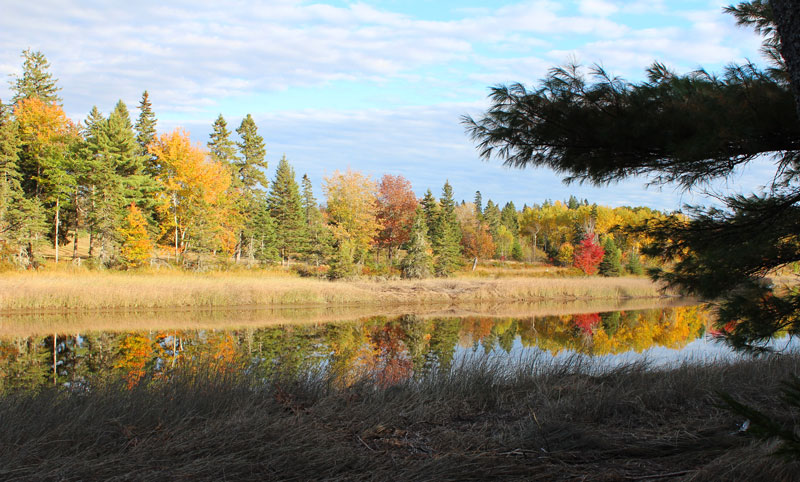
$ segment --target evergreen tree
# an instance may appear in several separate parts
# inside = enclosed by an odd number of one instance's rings
[[[475,211],[476,219],[480,222],[483,218],[482,195],[480,191],[476,191],[474,199]]]
[[[511,255],[515,261],[523,261],[524,256],[523,253],[522,246],[519,241],[519,240],[515,238],[513,243]]]
[[[437,275],[442,276],[448,276],[461,265],[461,229],[455,214],[455,206],[453,198],[452,188],[447,181],[443,188],[438,216],[434,225],[433,237],[433,249],[435,257],[434,267]]]
[[[416,211],[412,226],[410,237],[406,247],[406,254],[401,263],[402,276],[405,278],[425,278],[430,277],[433,272],[433,264],[432,257],[429,251],[430,245],[427,235],[427,226],[425,220],[425,214],[421,207],[418,207]]]
[[[640,255],[636,251],[632,250],[629,255],[628,262],[625,267],[628,272],[635,275],[642,275],[644,272],[644,268],[642,265]]]
[[[27,265],[33,255],[33,246],[42,239],[46,231],[45,213],[43,207],[37,198],[25,196],[20,181],[20,174],[17,162],[20,145],[18,134],[18,127],[11,117],[8,109],[0,101],[0,253],[5,251],[10,254],[16,251],[23,265]]]
[[[228,166],[232,166],[236,161],[236,145],[230,138],[231,133],[227,128],[227,123],[220,113],[213,125],[213,130],[210,136],[210,140],[206,143],[209,150],[209,155],[214,161],[221,162]],[[239,177],[235,175],[235,180],[239,182]]]
[[[22,52],[21,56],[24,60],[23,65],[23,73],[21,77],[16,77],[12,87],[14,95],[11,103],[16,103],[23,99],[36,98],[46,103],[61,103],[61,98],[56,94],[60,89],[56,84],[57,81],[48,70],[51,65],[42,52],[27,49]]]
[[[439,215],[439,207],[437,201],[429,188],[420,203],[425,216],[425,220],[429,236],[432,237],[435,230]]]
[[[329,264],[328,278],[332,280],[352,278],[356,273],[356,266],[354,262],[356,248],[355,244],[351,239],[341,238],[336,241],[334,248],[333,256]]]
[[[254,189],[258,186],[266,187],[267,183],[265,171],[267,168],[267,163],[265,157],[266,152],[263,137],[258,134],[256,125],[250,114],[247,115],[236,130],[242,140],[237,145],[239,148],[239,157],[235,159],[235,168],[239,181],[244,188],[250,190]]]
[[[140,206],[148,205],[156,188],[154,180],[145,174],[145,157],[139,154],[139,147],[126,105],[120,99],[111,113],[101,132],[104,137],[103,141],[106,145],[113,165],[117,175],[121,178],[124,196],[126,205],[133,202]]]
[[[270,214],[270,209],[265,199],[260,199],[256,204],[256,209],[251,215],[253,216],[252,229],[252,244],[248,250],[253,256],[258,261],[265,264],[277,261],[280,257],[277,246],[277,238],[275,222]]]
[[[489,232],[493,238],[497,237],[499,228],[501,224],[501,213],[497,204],[496,204],[490,199],[487,203],[486,207],[484,210],[483,217],[484,221],[487,225]]]
[[[326,226],[318,205],[317,201],[314,196],[310,179],[304,174],[301,181],[302,187],[302,202],[308,239],[308,246],[307,253],[318,267],[321,261],[331,254],[332,244],[332,237],[330,231]]]
[[[288,263],[289,259],[292,255],[305,252],[307,245],[307,232],[302,201],[299,192],[299,188],[296,182],[294,169],[290,165],[284,155],[280,161],[277,168],[275,178],[271,185],[268,201],[271,216],[275,222],[278,241],[278,246],[282,259]]]
[[[602,243],[604,255],[598,267],[598,270],[601,275],[608,277],[620,276],[622,272],[621,255],[621,251],[615,244],[613,237],[607,236]]]
[[[519,231],[519,217],[513,202],[506,203],[501,212],[501,223],[508,228],[510,232],[514,235],[515,239],[518,235]]]
[[[148,92],[144,90],[139,106],[139,115],[135,124],[136,140],[139,146],[139,154],[148,160],[152,160],[148,150],[148,145],[152,142],[156,135],[156,128],[157,120],[153,111]]]

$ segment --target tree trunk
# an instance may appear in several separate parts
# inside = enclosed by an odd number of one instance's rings
[[[178,229],[177,206],[177,198],[175,194],[173,194],[173,200],[175,211],[174,215],[175,231],[175,253],[176,263],[178,262],[178,258],[179,254],[178,249]]]
[[[56,200],[55,226],[54,246],[55,248],[55,262],[57,266],[59,259],[59,223],[60,205],[58,197]]]
[[[74,262],[78,257],[78,239],[79,217],[78,189],[76,187],[75,198],[75,217],[74,230],[73,249],[73,253],[72,258]]]
[[[53,382],[55,386],[57,383],[57,333],[54,333],[53,342]]]
[[[797,0],[771,0],[770,3],[773,11],[774,19],[781,42],[780,51],[786,65],[790,80],[791,88],[795,98],[796,109],[800,118],[800,8],[798,8]]]

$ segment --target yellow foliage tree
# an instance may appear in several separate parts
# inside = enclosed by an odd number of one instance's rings
[[[323,187],[327,200],[327,208],[328,218],[334,235],[339,242],[349,242],[353,243],[356,253],[362,257],[368,251],[381,227],[377,219],[377,185],[372,179],[358,172],[349,169],[343,173],[336,171],[329,177],[325,178]]]
[[[159,136],[148,147],[149,152],[157,158],[158,170],[157,178],[163,186],[158,209],[161,216],[162,237],[171,237],[174,244],[176,258],[188,248],[190,240],[198,247],[206,247],[232,253],[236,240],[235,234],[242,221],[234,210],[235,191],[231,189],[231,174],[226,166],[209,158],[206,151],[191,143],[187,132],[177,129],[170,133]]]
[[[127,209],[127,214],[123,220],[122,225],[118,228],[118,232],[122,240],[122,245],[120,251],[120,255],[127,268],[135,268],[140,267],[146,263],[151,256],[153,245],[147,231],[147,223],[141,211],[133,202]]]

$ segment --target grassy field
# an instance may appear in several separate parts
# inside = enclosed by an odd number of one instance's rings
[[[132,310],[167,308],[244,306],[255,305],[285,306],[379,305],[481,302],[522,302],[579,299],[617,300],[633,298],[652,298],[662,296],[659,286],[644,278],[538,278],[528,277],[495,279],[489,278],[458,278],[419,280],[374,280],[333,282],[292,276],[273,272],[241,271],[197,274],[168,270],[138,273],[66,270],[34,272],[13,272],[0,275],[0,313],[51,310],[55,311]]]
[[[4,480],[478,480],[797,480],[800,464],[770,457],[776,444],[757,442],[737,429],[743,420],[721,408],[717,392],[726,391],[784,421],[797,420],[800,414],[779,411],[778,385],[788,374],[800,372],[800,356],[793,354],[753,360],[695,363],[660,369],[640,364],[601,370],[582,357],[559,362],[532,358],[515,365],[480,359],[385,389],[366,379],[344,387],[312,373],[279,376],[266,382],[249,379],[235,371],[212,374],[190,370],[168,381],[141,383],[131,390],[114,382],[87,390],[44,389],[34,393],[8,393],[0,399],[0,476]]]

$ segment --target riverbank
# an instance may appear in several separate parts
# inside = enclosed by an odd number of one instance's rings
[[[458,278],[418,280],[376,280],[331,282],[322,280],[246,272],[197,274],[178,272],[135,273],[78,271],[78,272],[11,273],[0,276],[0,314],[47,311],[70,312],[112,310],[140,310],[170,308],[206,308],[248,306],[280,306],[397,305],[492,302],[532,302],[544,300],[616,300],[639,298],[655,298],[663,296],[660,286],[643,277],[604,278],[600,277],[570,278],[515,278],[493,279]]]
[[[763,358],[697,363],[656,370],[641,364],[601,370],[584,357],[555,362],[540,358],[509,365],[483,359],[386,388],[365,379],[346,386],[309,373],[289,374],[264,382],[246,378],[237,371],[188,370],[170,380],[143,381],[131,389],[113,382],[83,391],[76,385],[71,393],[55,389],[5,394],[0,400],[0,476],[5,480],[97,479],[300,480],[791,480],[800,472],[800,462],[787,463],[770,455],[776,446],[755,441],[738,430],[744,419],[721,408],[717,392],[725,392],[786,422],[798,415],[780,411],[779,383],[800,370],[800,356],[793,354]]]

